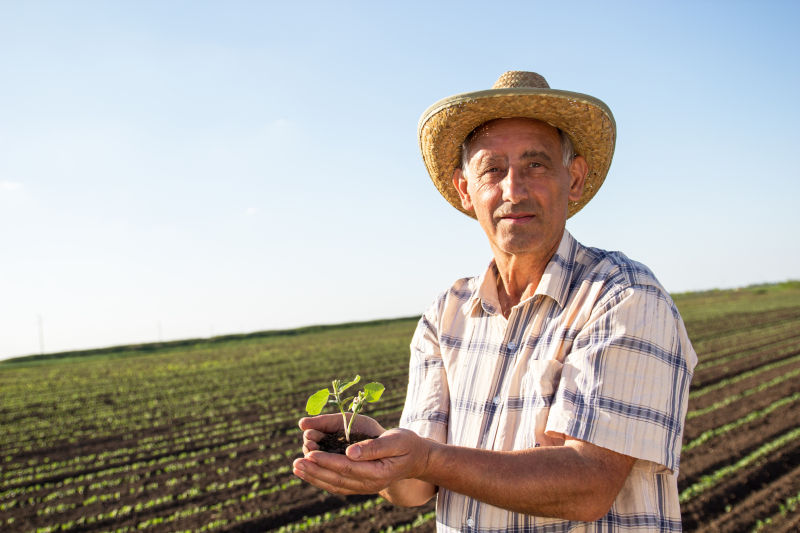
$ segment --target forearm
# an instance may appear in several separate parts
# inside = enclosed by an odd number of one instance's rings
[[[563,446],[533,448],[528,450],[505,452],[458,447],[424,439],[408,429],[392,429],[374,439],[351,445],[344,456],[311,450],[294,462],[294,473],[318,487],[336,494],[380,494],[398,505],[417,506],[429,501],[439,486],[493,505],[521,513],[586,521],[596,520],[606,514],[630,472],[634,459],[582,441],[568,439]]]
[[[419,478],[427,482],[502,508],[526,514],[587,521],[595,520],[606,514],[629,472],[633,459],[577,441],[570,441],[579,444],[554,447],[545,447],[513,452],[500,452],[436,444],[431,449],[427,468]]]

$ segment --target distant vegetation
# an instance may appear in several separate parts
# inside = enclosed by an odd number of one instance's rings
[[[7,364],[19,364],[60,359],[66,359],[95,356],[105,356],[122,357],[147,353],[159,352],[171,349],[184,349],[200,345],[223,343],[240,340],[268,338],[278,336],[294,336],[317,332],[322,332],[334,329],[343,329],[386,324],[399,321],[416,321],[420,317],[401,317],[392,319],[381,319],[369,321],[307,326],[280,330],[267,330],[248,333],[222,335],[206,338],[195,338],[161,342],[123,345],[82,350],[75,350],[31,355],[18,357],[0,361],[0,365]]]

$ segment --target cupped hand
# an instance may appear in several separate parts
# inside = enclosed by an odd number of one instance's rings
[[[299,427],[303,430],[303,452],[305,456],[312,451],[319,450],[318,442],[322,439],[325,434],[334,433],[343,429],[343,417],[339,414],[327,414],[311,417],[307,417],[299,419]],[[354,422],[353,431],[363,433],[367,435],[379,436],[386,431],[378,422],[371,418],[363,415],[359,415]]]
[[[353,494],[375,494],[387,488],[392,482],[421,476],[425,471],[433,441],[421,438],[412,431],[401,429],[393,429],[382,433],[378,438],[363,441],[349,446],[345,456],[318,451],[315,447],[314,433],[304,437],[304,449],[309,448],[304,457],[296,460],[293,465],[295,475],[308,482],[331,493],[346,495]],[[315,429],[306,429],[306,433],[317,431],[322,427],[329,429],[333,426],[333,422],[316,421],[312,424]],[[359,431],[368,432],[359,427]]]

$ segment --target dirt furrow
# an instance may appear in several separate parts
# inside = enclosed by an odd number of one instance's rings
[[[764,443],[772,440],[792,429],[800,426],[800,411],[795,404],[790,404],[767,415],[723,435],[717,437],[692,450],[682,453],[679,477],[679,490],[698,481],[701,476],[708,474],[728,464],[733,463],[752,452]]]
[[[767,489],[781,478],[785,472],[793,470],[800,462],[800,438],[789,443],[747,467],[737,471],[722,479],[716,485],[681,505],[685,531],[699,531],[708,523],[731,511],[747,499],[752,492]]]
[[[761,329],[756,336],[751,332],[740,333],[718,338],[712,347],[711,343],[694,346],[698,352],[699,363],[697,367],[701,369],[707,366],[713,366],[717,361],[733,355],[755,351],[767,346],[779,344],[793,339],[800,340],[795,322],[787,322],[782,324]]]
[[[731,510],[702,525],[697,531],[702,532],[736,533],[742,531],[749,531],[756,525],[757,521],[779,514],[779,504],[795,494],[800,490],[800,466],[797,466],[767,486],[751,492],[741,503],[731,508]],[[767,528],[765,532],[773,531],[772,526]]]
[[[795,509],[793,512],[786,515],[779,515],[774,518],[772,523],[766,531],[770,533],[797,533],[800,529],[800,509]]]
[[[796,380],[786,380],[763,391],[740,399],[723,407],[700,416],[688,418],[686,422],[684,433],[684,443],[688,443],[706,431],[734,421],[754,411],[762,409],[780,399],[789,397],[800,391],[800,382]],[[719,401],[726,397],[725,391],[719,391],[715,396],[714,400]]]
[[[691,385],[696,389],[700,389],[718,382],[765,365],[795,356],[800,353],[800,338],[759,350],[740,359],[733,360],[707,367],[695,372]]]
[[[689,412],[704,409],[720,401],[733,396],[744,393],[777,378],[778,379],[795,370],[800,369],[800,359],[777,365],[772,368],[757,373],[744,378],[738,381],[732,382],[726,384],[699,396],[690,396],[689,401]],[[763,391],[750,395],[753,397],[762,394]]]

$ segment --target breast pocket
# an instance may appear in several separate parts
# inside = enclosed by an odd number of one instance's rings
[[[545,433],[548,415],[560,380],[563,364],[555,360],[533,360],[529,362],[520,384],[520,400],[522,408],[521,418],[523,431],[521,433],[523,448],[529,448],[539,446],[550,446],[563,444],[563,439],[548,437]]]

